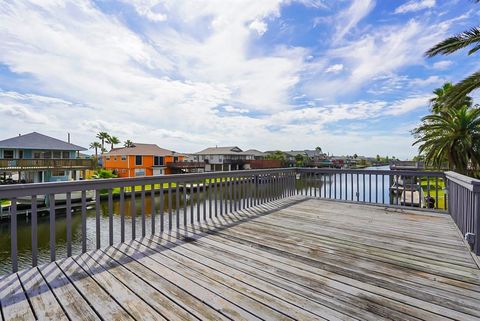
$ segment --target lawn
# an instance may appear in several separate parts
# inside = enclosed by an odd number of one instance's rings
[[[437,203],[439,209],[444,209],[445,203],[445,193],[444,189],[445,187],[445,183],[443,179],[439,178],[438,179],[438,185],[436,185],[436,179],[434,178],[427,178],[425,177],[421,179],[420,184],[422,188],[424,195],[427,196],[428,194],[428,187],[430,184],[430,196],[434,198],[436,198],[437,192],[438,194],[438,198],[436,203]]]

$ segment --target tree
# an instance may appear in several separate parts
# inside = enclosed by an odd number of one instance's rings
[[[109,139],[110,136],[109,135],[107,132],[99,132],[96,137],[97,138],[101,140],[101,147],[102,153],[104,152],[105,148],[105,141]]]
[[[480,161],[480,111],[479,107],[471,108],[464,106],[458,109],[452,108],[447,111],[425,116],[422,120],[422,124],[417,128],[412,131],[416,139],[413,145],[419,145],[419,152],[425,156],[425,160],[427,164],[437,168],[441,168],[443,164],[447,162],[449,168],[464,174],[468,174],[470,170],[478,168]]]
[[[435,97],[430,100],[431,111],[434,113],[440,113],[441,111],[445,111],[449,108],[459,108],[465,105],[469,107],[472,106],[472,97],[466,96],[462,99],[456,102],[452,103],[452,106],[445,101],[448,94],[455,86],[450,82],[446,82],[443,86],[434,90]]]
[[[114,136],[109,136],[107,140],[106,139],[107,143],[111,144],[111,150],[115,149],[114,148],[114,144],[115,145],[120,143],[120,139],[119,141],[118,137]]]
[[[124,147],[133,147],[134,143],[130,140],[126,140],[124,143]]]
[[[322,153],[322,148],[319,146],[318,145],[315,149],[317,152]]]
[[[98,149],[101,148],[101,144],[98,142],[92,142],[89,147],[91,148],[89,149],[94,149],[95,151],[95,158],[98,159]]]
[[[433,57],[441,54],[444,55],[449,55],[461,49],[469,47],[468,55],[471,55],[477,52],[480,48],[480,27],[476,27],[446,39],[437,44],[425,53],[427,57]],[[480,71],[477,71],[455,85],[453,87],[442,100],[441,104],[450,105],[458,105],[461,100],[470,93],[480,87]],[[477,3],[480,3],[480,0],[473,0]]]

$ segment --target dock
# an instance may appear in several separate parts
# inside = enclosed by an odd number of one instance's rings
[[[478,259],[468,248],[450,215],[442,213],[339,202],[295,195],[222,215],[184,227],[96,250],[4,276],[0,279],[0,303],[2,320],[305,320],[480,320],[480,272]]]

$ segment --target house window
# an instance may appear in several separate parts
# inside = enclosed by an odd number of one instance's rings
[[[52,158],[52,154],[51,151],[46,151],[48,152],[42,152],[41,155],[42,153],[42,158],[46,159],[50,159]]]
[[[155,156],[154,159],[154,166],[163,166],[164,164],[164,157],[159,156]]]
[[[125,161],[127,159],[126,155],[122,155],[121,157],[122,161]]]
[[[60,159],[61,157],[61,152],[59,151],[54,151],[53,154],[53,158],[56,159]]]
[[[174,157],[173,160],[174,163],[178,162],[178,157]]]
[[[19,150],[18,153],[18,157],[19,159],[23,159],[24,157],[24,151],[23,150]]]
[[[70,152],[67,151],[63,151],[62,154],[62,158],[65,159],[70,159]]]
[[[145,176],[145,169],[135,169],[135,176]]]
[[[142,156],[140,155],[136,155],[135,158],[135,165],[139,166],[142,165]]]
[[[105,156],[106,160],[110,160],[110,156]]]
[[[117,161],[117,157],[115,155],[114,160],[115,161]]]
[[[7,159],[13,159],[14,157],[14,151],[12,150],[4,150],[4,158]]]
[[[33,158],[36,159],[40,159],[41,157],[41,153],[39,152],[33,152]]]

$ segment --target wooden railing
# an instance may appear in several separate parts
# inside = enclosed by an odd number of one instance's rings
[[[49,244],[42,252],[48,249],[50,262],[57,258],[56,232],[66,230],[66,253],[61,252],[60,256],[72,256],[72,239],[77,240],[81,252],[175,229],[183,228],[226,214],[296,195],[335,201],[375,204],[387,207],[412,208],[450,213],[463,234],[472,233],[474,238],[473,247],[478,255],[479,237],[480,182],[453,173],[408,171],[316,169],[310,168],[276,169],[232,171],[130,178],[0,186],[0,201],[9,202],[7,214],[10,218],[11,262],[13,272],[18,270],[17,218],[22,214],[27,214],[29,218],[22,228],[22,235],[25,242],[25,225],[30,229],[31,251],[27,253],[33,266],[38,264],[38,223],[39,212],[48,215]],[[81,225],[81,231],[77,228],[75,237],[72,237],[72,211],[75,207],[81,215],[76,217],[77,226]],[[59,229],[56,224],[57,215],[66,215],[65,228]],[[89,215],[87,232],[87,210]]]
[[[90,159],[0,159],[0,170],[14,170],[37,169],[88,169],[94,167],[94,160]]]
[[[276,169],[274,170],[259,170],[171,175],[136,178],[103,179],[95,180],[33,184],[20,184],[0,187],[0,200],[8,200],[12,203],[9,207],[11,242],[12,271],[18,271],[17,218],[20,212],[20,204],[24,207],[28,204],[27,212],[30,218],[31,240],[31,262],[33,267],[38,264],[38,212],[49,214],[50,261],[57,259],[56,234],[56,216],[61,213],[66,215],[66,256],[72,256],[72,207],[78,207],[81,213],[81,252],[87,252],[87,205],[95,207],[95,223],[94,232],[90,231],[89,237],[95,239],[95,248],[114,244],[114,233],[122,244],[127,239],[126,212],[131,222],[130,238],[135,239],[139,236],[144,237],[148,234],[176,229],[239,210],[262,204],[294,194],[295,169]],[[114,198],[118,200],[115,207],[116,215],[120,215],[120,222],[116,227],[120,230],[114,231]],[[101,230],[102,216],[108,216],[108,228]],[[93,204],[88,204],[88,197],[94,191]],[[147,231],[147,211],[150,216],[149,231]],[[137,228],[137,209],[140,215],[140,224]],[[104,234],[108,234],[108,242],[102,241]]]
[[[453,172],[446,172],[446,176],[449,194],[449,205],[450,213],[453,219],[465,238],[477,255],[480,255],[480,180],[469,177]]]
[[[300,177],[297,186],[301,194],[321,198],[359,203],[378,204],[390,206],[411,207],[447,211],[447,194],[445,190],[445,176],[443,172],[375,170],[340,169],[329,169],[303,168],[298,170]]]

